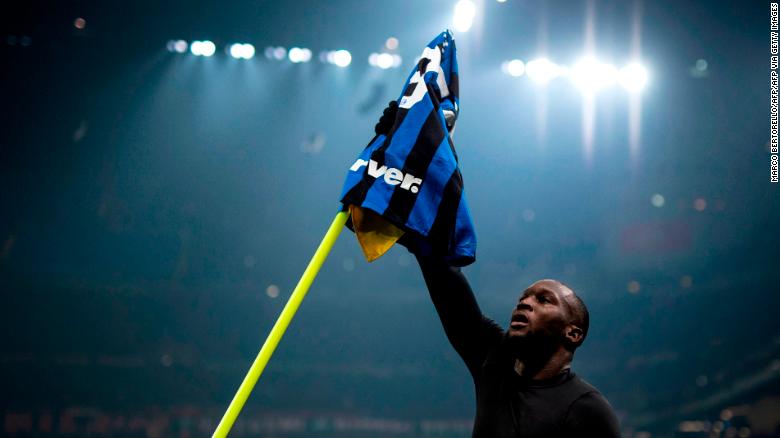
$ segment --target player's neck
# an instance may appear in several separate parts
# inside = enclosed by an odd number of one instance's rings
[[[532,357],[516,357],[514,365],[514,370],[519,376],[533,380],[545,380],[559,375],[571,367],[572,354],[564,349],[558,349],[549,356],[545,355]]]

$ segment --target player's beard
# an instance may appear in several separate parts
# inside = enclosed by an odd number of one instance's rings
[[[505,335],[503,342],[509,353],[514,357],[530,364],[536,362],[544,363],[557,349],[561,341],[560,337],[552,332],[544,330],[536,330],[534,331],[529,331],[523,335]]]

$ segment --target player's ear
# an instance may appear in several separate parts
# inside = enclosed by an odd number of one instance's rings
[[[571,344],[575,346],[579,346],[582,342],[584,333],[580,328],[575,325],[567,325],[565,332],[565,337]]]

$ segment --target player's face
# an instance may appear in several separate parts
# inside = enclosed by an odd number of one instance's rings
[[[528,287],[520,297],[517,305],[513,311],[508,332],[509,337],[525,337],[532,334],[544,337],[555,337],[562,336],[568,320],[567,305],[567,299],[573,292],[565,286],[554,280],[540,280]]]

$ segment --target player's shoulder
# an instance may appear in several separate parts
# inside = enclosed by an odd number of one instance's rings
[[[577,389],[581,396],[592,393],[601,394],[599,390],[593,385],[578,374],[572,371],[571,373],[572,377],[571,382]]]
[[[614,413],[614,409],[604,395],[593,385],[578,375],[575,374],[572,381],[576,387],[576,396],[569,406],[569,411],[590,412],[597,411]]]
[[[494,344],[499,343],[503,339],[505,334],[505,330],[494,320],[482,314],[482,318],[481,325],[482,331],[481,336],[485,337],[490,342]]]
[[[595,388],[593,390],[584,392],[580,395],[571,403],[570,410],[585,411],[604,411],[613,412],[613,408],[607,399]]]
[[[567,415],[567,423],[575,430],[600,431],[601,436],[619,436],[619,421],[612,406],[603,394],[591,384],[575,375],[576,383],[578,386],[578,395],[571,403],[568,408]]]

